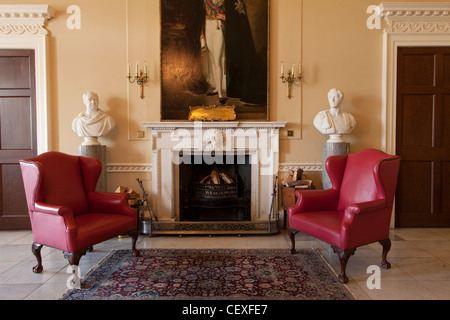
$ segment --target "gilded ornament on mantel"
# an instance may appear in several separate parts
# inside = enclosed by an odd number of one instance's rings
[[[236,118],[235,106],[198,106],[196,107],[189,107],[190,109],[189,117],[189,121],[235,121],[237,117]]]

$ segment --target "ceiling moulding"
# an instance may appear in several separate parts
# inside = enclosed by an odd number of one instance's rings
[[[388,25],[386,31],[392,33],[443,33],[450,32],[450,3],[436,2],[386,2],[379,5],[380,16],[384,18]]]
[[[48,33],[44,27],[46,22],[52,18],[56,11],[48,5],[0,5],[0,35],[33,35],[42,34],[46,35]]]

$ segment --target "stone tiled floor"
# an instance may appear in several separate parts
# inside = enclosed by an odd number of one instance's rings
[[[367,273],[367,268],[372,265],[379,265],[381,258],[381,246],[377,243],[359,248],[350,259],[347,270],[350,281],[347,286],[357,299],[366,300],[450,300],[450,229],[395,229],[391,231],[392,248],[387,258],[392,264],[392,268],[388,270],[381,269],[381,289],[368,289],[367,282],[372,273]],[[34,274],[31,270],[36,263],[35,259],[31,252],[32,235],[30,231],[0,231],[0,300],[57,300],[67,289],[66,282],[69,276],[67,272],[68,264],[60,251],[46,247],[42,248],[44,271],[40,274]],[[138,248],[261,248],[289,248],[291,244],[284,230],[281,234],[270,236],[189,236],[180,237],[172,236],[162,236],[150,238],[145,236],[139,237]],[[114,238],[94,247],[94,251],[89,253],[81,259],[80,268],[82,277],[93,267],[114,249],[130,249],[131,239]],[[297,248],[317,248],[336,273],[341,269],[337,257],[327,245],[299,232],[296,237]]]

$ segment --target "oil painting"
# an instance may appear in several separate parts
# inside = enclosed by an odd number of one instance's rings
[[[234,107],[237,121],[267,121],[269,116],[268,95],[268,79],[269,45],[268,41],[269,19],[269,0],[161,0],[161,121],[188,121],[191,108],[204,107]]]

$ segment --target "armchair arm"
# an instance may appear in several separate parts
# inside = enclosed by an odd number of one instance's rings
[[[381,200],[377,200],[366,202],[365,202],[354,204],[349,205],[345,210],[344,218],[343,220],[343,224],[347,224],[348,225],[352,223],[355,216],[362,214],[380,210],[385,208],[386,206],[386,200],[384,199],[379,199]]]
[[[72,213],[72,211],[69,207],[63,206],[51,205],[39,202],[35,202],[35,211],[48,214],[63,216],[67,215]]]
[[[88,194],[88,199],[90,210],[91,212],[102,213],[123,214],[131,216],[137,216],[137,210],[130,207],[128,203],[129,194],[125,193],[118,193],[96,192],[92,192]]]
[[[67,230],[71,230],[76,229],[76,226],[75,221],[73,215],[72,209],[66,206],[60,206],[47,204],[40,202],[36,202],[35,205],[35,212],[56,216],[54,217],[62,217]]]
[[[391,210],[386,205],[385,199],[377,200],[348,205],[345,210],[343,219],[340,227],[341,239],[340,247],[346,249],[351,248],[355,248],[362,245],[385,239],[389,237],[389,227]]]
[[[325,190],[311,190],[297,191],[296,195],[298,199],[296,205],[289,208],[289,216],[304,212],[324,211],[331,210],[336,210],[338,202],[339,192],[334,189],[327,189]]]

